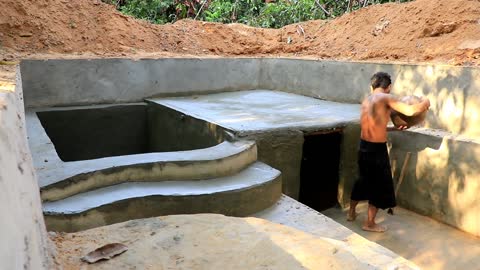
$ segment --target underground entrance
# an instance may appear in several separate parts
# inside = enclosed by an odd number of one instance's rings
[[[306,134],[304,138],[303,152],[301,165],[299,201],[312,208],[318,211],[323,211],[336,205],[338,201],[337,197],[339,178],[340,147],[342,136],[341,130],[332,132],[317,132]]]

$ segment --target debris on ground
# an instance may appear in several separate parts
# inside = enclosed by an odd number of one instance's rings
[[[103,246],[93,251],[88,253],[88,254],[81,258],[81,260],[90,263],[94,263],[101,260],[108,260],[118,255],[119,255],[128,250],[128,248],[126,245],[119,243],[111,243]]]

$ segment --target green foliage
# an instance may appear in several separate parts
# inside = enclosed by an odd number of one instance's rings
[[[258,21],[254,26],[270,28],[279,28],[289,24],[296,23],[304,21],[320,19],[327,19],[326,15],[323,10],[319,8],[315,0],[299,0],[295,1],[280,1],[276,3],[268,3],[263,9]]]
[[[175,11],[174,0],[134,0],[130,1],[126,1],[125,5],[121,6],[120,10],[124,13],[138,18],[147,20],[153,23],[157,23],[162,24],[175,20]]]
[[[248,0],[244,1],[236,0],[213,0],[209,5],[207,10],[203,14],[201,18],[206,21],[228,23],[236,22],[258,27],[277,28],[281,27],[285,25],[297,22],[316,19],[325,19],[326,17],[323,11],[319,8],[314,0],[297,0],[291,1],[281,0],[276,3],[266,3],[260,0]]]
[[[185,18],[195,18],[201,20],[212,22],[231,23],[243,23],[252,26],[270,28],[279,28],[289,24],[310,20],[323,19],[330,19],[342,15],[348,11],[349,0],[277,0],[273,2],[266,3],[265,0],[102,0],[105,2],[115,4],[117,8],[126,14],[155,23],[163,24]],[[353,0],[351,8],[353,10],[359,9],[368,5],[385,3],[390,2],[407,2],[412,0]]]
[[[210,4],[208,8],[205,12],[204,12],[202,17],[205,21],[214,22],[229,23],[233,21],[235,14],[236,4],[231,2],[232,1],[215,1],[211,3]]]

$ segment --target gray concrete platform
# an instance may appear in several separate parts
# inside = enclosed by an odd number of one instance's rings
[[[326,101],[304,96],[276,91],[262,90],[251,90],[185,97],[171,98],[150,99],[146,101],[163,105],[186,114],[215,124],[240,134],[246,134],[289,129],[294,130],[313,131],[333,128],[359,122],[360,104],[349,104]]]
[[[336,221],[320,213],[289,197],[284,195],[280,199],[276,204],[269,208],[255,214],[253,216],[291,227],[324,239],[328,239],[337,243],[342,243],[358,260],[368,262],[372,267],[372,269],[382,269],[389,270],[394,269],[398,270],[413,269],[420,269],[417,265],[391,250],[376,243],[368,240],[350,229],[341,225]]]
[[[356,233],[387,248],[409,260],[415,263],[423,269],[428,270],[475,269],[480,269],[480,239],[467,233],[458,230],[450,226],[438,222],[432,219],[398,207],[395,210],[395,215],[387,215],[385,211],[380,211],[378,215],[378,222],[386,226],[390,229],[383,234],[366,232],[361,229],[361,224],[365,220],[367,204],[359,204],[357,211],[360,214],[355,222],[346,222],[346,212],[339,208],[332,208],[322,212],[322,213]]]

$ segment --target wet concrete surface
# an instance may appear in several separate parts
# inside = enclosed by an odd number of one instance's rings
[[[166,106],[189,115],[196,117],[240,133],[247,133],[264,132],[283,129],[316,130],[332,128],[359,121],[360,109],[360,104],[349,104],[326,101],[304,96],[276,91],[260,90],[242,91],[205,95],[174,98],[150,99],[149,101]]]

